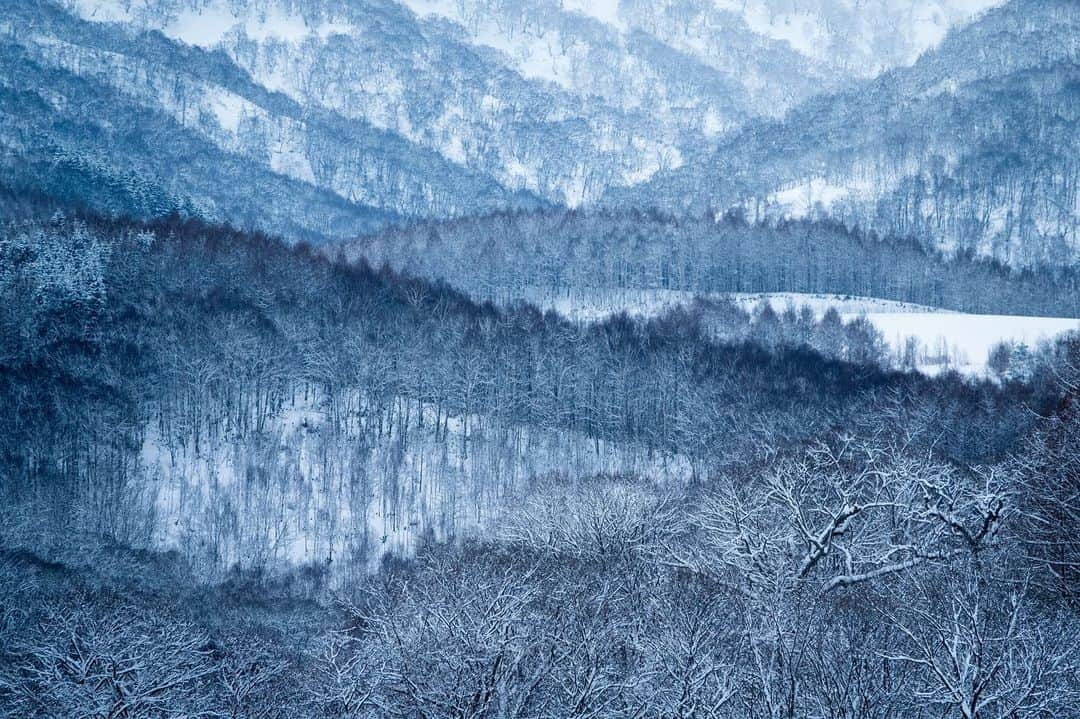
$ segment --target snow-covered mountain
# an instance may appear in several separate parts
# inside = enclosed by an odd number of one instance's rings
[[[522,75],[546,80],[580,96],[598,98],[624,111],[644,111],[661,121],[710,137],[742,123],[749,116],[779,114],[795,103],[843,82],[824,65],[799,53],[787,43],[755,33],[736,15],[726,13],[692,38],[674,29],[660,6],[640,7],[625,2],[604,12],[603,4],[567,3],[563,0],[535,0],[531,2],[507,2],[503,0],[404,0],[418,15],[447,18],[459,24],[472,44],[497,48]]]
[[[1075,3],[1017,1],[998,9],[996,0],[912,0],[908,2],[679,0],[588,3],[571,0],[352,0],[345,2],[282,0],[3,0],[5,87],[17,95],[3,136],[11,183],[56,195],[68,181],[85,200],[114,187],[103,209],[145,214],[149,205],[184,208],[262,229],[317,238],[353,235],[397,218],[446,218],[549,203],[572,206],[599,202],[699,212],[740,208],[754,218],[803,216],[823,212],[869,229],[919,237],[939,246],[986,253],[1014,263],[1063,262],[1076,247],[1075,133],[1068,133],[1077,34]],[[206,167],[230,167],[226,184],[187,159],[206,156]],[[64,182],[41,168],[68,167]]]
[[[750,32],[789,45],[796,52],[846,77],[869,78],[894,67],[911,64],[924,52],[943,40],[950,29],[969,22],[987,9],[1003,4],[1005,0],[662,0],[620,0],[617,5],[619,14],[629,25],[649,27],[672,44],[690,46],[710,55],[721,55],[713,40],[717,26],[730,25],[736,17]]]
[[[277,211],[256,200],[238,206],[220,198],[234,185],[249,193],[256,186],[268,200],[274,186],[295,186],[281,194],[320,195],[330,204],[371,208],[384,216],[449,216],[535,203],[535,199],[507,189],[491,178],[361,117],[350,117],[317,105],[303,104],[255,79],[228,56],[129,25],[89,21],[44,2],[5,2],[4,85],[41,111],[15,113],[17,102],[5,104],[13,112],[5,144],[8,155],[25,157],[80,156],[83,162],[138,172],[144,181],[167,185],[172,193],[191,197],[213,217],[238,221],[250,214]],[[294,207],[290,223],[264,222],[256,226],[277,231],[303,227],[319,234],[353,234],[365,228],[350,224],[332,230],[326,225],[319,202]],[[201,179],[194,168],[204,153],[223,156],[215,164],[232,166],[235,171]],[[178,158],[153,168],[134,160],[145,144],[151,163],[178,151]],[[116,137],[116,124],[129,124],[130,138]],[[154,137],[151,129],[160,125],[170,138]],[[120,3],[104,19],[117,20]],[[33,71],[20,72],[30,63]]]
[[[867,229],[917,238],[936,248],[987,255],[1012,264],[1071,264],[1080,252],[1080,116],[1080,4],[1066,0],[1017,0],[954,32],[911,66],[898,68],[842,93],[814,98],[790,112],[782,121],[755,122],[721,140],[713,151],[628,191],[611,193],[613,203],[679,210],[723,212],[735,209],[754,219],[827,215]]]
[[[853,20],[867,16],[839,0],[795,13],[745,4],[687,2],[598,4],[544,0],[526,3],[490,0],[352,0],[346,3],[285,0],[146,0],[65,0],[64,7],[85,20],[119,24],[131,33],[157,31],[175,42],[220,52],[264,90],[287,96],[306,114],[327,114],[359,125],[341,128],[348,136],[381,130],[512,191],[525,190],[554,203],[575,205],[595,200],[611,187],[633,185],[698,156],[718,138],[758,116],[775,117],[818,93],[839,89],[866,71],[867,64],[844,61],[831,43],[824,49],[799,39],[789,30],[793,18],[810,17],[829,33],[873,35],[888,19],[855,29]],[[245,150],[267,156],[273,168],[360,202],[410,215],[430,196],[431,214],[455,214],[485,208],[485,193],[500,202],[498,188],[449,179],[456,174],[429,156],[413,163],[377,159],[382,146],[395,144],[385,136],[344,154],[308,151],[326,144],[299,138],[287,121],[275,121],[261,142],[246,131]],[[202,109],[235,135],[256,112],[232,87],[211,87]],[[943,25],[969,17],[947,3],[920,1],[911,9]],[[473,205],[445,193],[438,183],[439,176],[481,198]],[[872,38],[860,43],[880,56],[876,62],[886,67],[905,58],[878,48]],[[903,46],[910,53],[936,36],[924,33]],[[391,201],[380,199],[388,190],[373,177],[398,185]]]
[[[743,122],[748,113],[736,90],[706,68],[698,67],[699,77],[680,66],[650,70],[671,77],[678,73],[681,94],[655,110],[648,98],[608,100],[521,73],[505,53],[472,41],[463,27],[439,17],[420,18],[405,6],[383,0],[354,0],[348,3],[275,1],[155,0],[137,5],[110,0],[79,0],[68,7],[84,19],[116,23],[132,31],[156,31],[177,42],[206,49],[228,59],[264,89],[284,95],[309,113],[330,113],[347,121],[363,123],[433,152],[452,164],[489,178],[511,191],[524,190],[556,203],[577,204],[596,198],[611,185],[638,182],[700,148],[704,139],[698,123],[686,122],[687,113],[669,111],[673,107],[708,105],[719,128]],[[664,46],[646,49],[658,56],[653,65],[664,64]],[[630,77],[614,67],[611,86]],[[593,73],[607,66],[600,57],[589,65]]]

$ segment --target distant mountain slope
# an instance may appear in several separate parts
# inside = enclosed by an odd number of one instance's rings
[[[461,25],[472,43],[498,48],[521,74],[547,80],[585,97],[597,97],[623,110],[643,110],[664,122],[709,135],[738,126],[751,116],[774,116],[807,97],[839,85],[844,79],[791,48],[789,44],[756,34],[736,14],[724,13],[725,23],[714,23],[698,43],[669,32],[666,23],[644,21],[642,9],[623,2],[613,15],[601,19],[588,4],[570,10],[564,0],[531,0],[527,3],[503,0],[402,0],[419,14],[450,18]]]
[[[335,194],[256,166],[245,158],[224,151],[165,114],[141,107],[110,87],[62,69],[40,66],[21,48],[4,42],[0,47],[0,164],[4,186],[17,192],[32,192],[63,207],[83,208],[98,213],[146,218],[179,212],[295,238],[317,240],[354,235],[395,221],[395,214],[348,201]]]
[[[947,30],[1004,0],[764,0],[753,3],[735,0],[401,0],[420,15],[444,16],[460,24],[472,43],[499,48],[522,75],[546,79],[578,94],[599,97],[621,109],[646,107],[650,113],[710,133],[734,126],[743,117],[778,115],[814,95],[841,88],[852,80],[868,78],[899,65],[907,65],[943,38]],[[721,95],[700,92],[722,87]]]
[[[1063,0],[1015,0],[954,31],[916,62],[831,95],[818,92],[847,86],[871,64],[893,65],[995,0],[919,0],[887,6],[884,19],[845,0],[758,4],[666,0],[653,5],[625,0],[596,18],[582,1],[552,0],[348,0],[63,0],[0,0],[6,59],[39,68],[5,80],[10,90],[38,96],[39,106],[9,123],[5,155],[22,189],[55,192],[64,182],[83,185],[91,201],[138,214],[150,206],[193,207],[218,219],[313,237],[342,237],[400,218],[448,218],[549,204],[602,204],[719,214],[733,210],[760,219],[828,215],[868,230],[918,238],[937,248],[991,255],[1012,264],[1069,263],[1078,256],[1076,93],[1080,4]],[[192,142],[228,167],[228,187],[216,187],[211,174],[186,168]],[[138,135],[140,122],[175,135],[170,149],[110,135],[114,121]],[[87,82],[63,81],[72,97],[58,102],[45,78],[56,71]],[[82,109],[114,94],[118,101],[95,117]],[[901,28],[893,45],[881,33],[886,20]],[[331,219],[336,212],[364,215],[364,223]],[[65,180],[46,176],[51,166],[63,167]],[[858,48],[837,43],[844,28]],[[866,52],[867,67],[848,67]]]
[[[629,26],[643,28],[676,47],[683,47],[720,62],[728,62],[723,43],[715,42],[719,31],[735,24],[747,28],[747,33],[788,45],[802,57],[830,68],[832,72],[847,78],[869,78],[891,68],[911,64],[925,51],[941,40],[949,29],[969,21],[981,12],[1006,0],[752,0],[618,0],[618,18]]]
[[[647,106],[627,109],[569,91],[550,82],[524,78],[499,51],[471,44],[461,27],[440,19],[421,20],[405,6],[386,0],[352,0],[346,2],[279,0],[150,0],[136,4],[112,0],[69,0],[67,4],[84,18],[113,21],[138,30],[158,30],[174,40],[222,52],[265,88],[282,93],[309,113],[329,113],[396,134],[507,188],[531,191],[552,202],[574,204],[599,197],[609,186],[639,181],[701,147],[702,136],[680,124],[669,124]],[[704,68],[701,78],[690,83],[694,93],[725,106],[734,101]]]
[[[669,0],[655,3],[558,0],[174,0],[64,0],[83,18],[121,23],[130,28],[159,31],[175,40],[224,53],[263,87],[283,93],[308,112],[323,111],[389,131],[510,189],[530,191],[550,202],[572,206],[595,201],[611,188],[633,185],[698,157],[716,139],[759,116],[775,117],[818,93],[837,90],[866,74],[871,63],[833,62],[843,51],[805,47],[781,27],[792,13],[770,1],[766,18],[745,3]],[[874,65],[890,66],[907,55],[881,48],[881,25],[902,20],[922,29],[924,13],[941,29],[968,16],[954,8],[960,0],[912,0],[910,13],[894,13],[864,27],[855,20],[866,15],[847,0],[820,0],[807,10],[834,41],[841,34],[875,55]],[[924,47],[937,36],[904,39],[903,48]],[[979,7],[996,0],[963,0]]]
[[[234,181],[246,185],[262,174],[277,175],[303,185],[338,196],[342,204],[376,208],[386,215],[442,217],[518,205],[535,206],[535,198],[508,191],[490,178],[450,162],[437,153],[357,119],[347,119],[325,109],[304,107],[286,96],[266,90],[222,53],[213,53],[178,43],[155,32],[139,32],[116,25],[88,22],[71,15],[53,3],[0,1],[10,30],[5,38],[36,64],[49,71],[62,70],[92,81],[80,89],[115,92],[144,111],[167,115],[179,126],[236,160]],[[18,88],[47,95],[53,90],[43,77],[30,74]],[[320,219],[300,217],[317,209],[317,204],[309,208],[296,207],[298,225],[321,223]],[[122,166],[126,145],[111,144],[109,150],[116,163]],[[56,108],[60,115],[93,98]],[[114,120],[116,113],[106,113],[94,121]],[[178,172],[185,171],[182,161],[171,167]],[[212,197],[218,188],[202,187]]]
[[[612,203],[720,213],[736,206],[756,218],[826,213],[869,229],[917,237],[939,247],[991,255],[1013,264],[1072,263],[1080,251],[1080,132],[1080,4],[1067,0],[1016,0],[953,34],[913,66],[890,72],[863,86],[834,96],[813,99],[778,122],[757,123],[721,142],[713,154],[658,176],[647,184],[609,196]]]

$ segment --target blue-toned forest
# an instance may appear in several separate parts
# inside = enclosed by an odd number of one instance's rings
[[[64,719],[323,718],[482,719],[1051,719],[1078,715],[1080,678],[1080,5],[1070,0],[346,0],[0,0],[0,717]]]

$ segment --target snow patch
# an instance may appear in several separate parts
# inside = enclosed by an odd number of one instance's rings
[[[935,312],[931,313],[867,313],[866,316],[882,334],[894,353],[901,354],[909,337],[913,338],[930,353],[936,356],[935,366],[920,365],[921,370],[931,372],[938,368],[954,369],[964,374],[983,375],[987,370],[987,361],[990,350],[1000,342],[1021,343],[1033,348],[1042,343],[1069,332],[1080,331],[1080,320],[1063,318],[964,314]]]
[[[191,45],[208,48],[218,45],[239,20],[224,6],[210,5],[200,10],[184,10],[170,23],[163,30],[165,35]]]
[[[248,102],[235,94],[216,88],[210,88],[208,92],[209,105],[222,129],[235,134],[238,130]]]
[[[132,15],[127,4],[118,2],[114,0],[69,0],[69,8],[83,18],[91,21],[124,23],[132,21]]]
[[[601,22],[623,31],[626,27],[619,14],[619,0],[563,0],[563,7],[567,10],[591,17]]]
[[[358,34],[357,28],[350,23],[335,21],[326,21],[319,25],[315,32],[320,38],[324,40],[333,35],[344,35],[349,36]]]
[[[701,123],[701,132],[708,138],[713,138],[728,128],[728,123],[719,114],[714,108],[710,107],[706,112]]]
[[[419,17],[435,16],[451,19],[456,21],[460,18],[454,0],[400,0],[401,4],[407,7],[415,14]]]
[[[768,202],[779,206],[785,215],[794,218],[804,218],[812,214],[818,205],[827,210],[831,205],[847,196],[851,191],[848,187],[832,183],[822,178],[815,178],[784,190],[778,191],[769,196]]]
[[[750,312],[763,302],[768,302],[778,314],[789,306],[808,307],[820,318],[830,308],[835,308],[841,315],[915,313],[951,313],[927,306],[883,299],[822,294],[790,293],[714,293],[704,294],[681,290],[657,289],[592,289],[578,288],[552,289],[533,286],[518,292],[497,293],[492,299],[504,304],[520,299],[531,303],[543,310],[552,310],[572,320],[585,322],[598,321],[620,312],[636,317],[654,317],[679,306],[689,305],[698,297],[709,299],[729,299],[744,310]]]
[[[232,30],[239,27],[247,37],[261,43],[272,41],[298,45],[313,34],[323,39],[335,34],[352,34],[356,29],[348,23],[326,21],[314,28],[308,25],[303,16],[297,13],[286,13],[281,7],[272,6],[261,12],[234,11],[229,4],[218,0],[199,9],[187,9],[179,13],[163,30],[166,35],[192,45],[207,48],[218,46]]]
[[[297,14],[286,15],[280,8],[274,7],[264,14],[249,18],[245,24],[245,32],[247,36],[260,42],[274,40],[294,44],[301,42],[313,32],[306,23],[303,17]]]
[[[925,314],[936,313],[955,314],[951,311],[918,304],[884,299],[830,294],[782,293],[733,293],[725,295],[746,311],[752,311],[762,302],[768,301],[775,311],[780,312],[789,306],[808,307],[820,318],[831,308],[841,314],[853,317],[862,314],[872,314],[882,315],[918,313]]]
[[[606,474],[649,477],[672,482],[686,481],[693,471],[687,459],[631,444],[592,439],[581,433],[504,425],[477,414],[440,418],[435,408],[405,397],[395,400],[399,409],[411,408],[384,431],[359,430],[356,416],[336,433],[322,401],[299,393],[259,430],[202,437],[197,443],[180,428],[163,434],[155,422],[147,424],[139,465],[152,488],[157,525],[153,544],[159,549],[177,549],[197,567],[221,570],[235,565],[273,568],[317,563],[342,568],[358,563],[374,570],[385,553],[408,557],[426,535],[441,541],[491,532],[508,502],[528,490],[536,479],[559,473],[574,478]],[[367,405],[354,396],[348,406]]]
[[[282,143],[278,146],[271,148],[269,155],[269,165],[271,170],[276,173],[297,179],[310,184],[316,184],[316,179],[310,161],[300,149]]]
[[[726,9],[741,13],[748,26],[756,33],[780,41],[784,41],[797,51],[812,58],[823,59],[829,44],[828,32],[820,19],[812,14],[800,12],[786,13],[773,13],[761,3],[730,2],[722,4]]]

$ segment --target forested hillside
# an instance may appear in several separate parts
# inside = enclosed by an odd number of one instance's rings
[[[73,486],[89,488],[94,501],[118,503],[84,510],[95,531],[122,532],[133,491],[152,519],[156,503],[147,487],[162,452],[202,455],[216,446],[297,439],[282,433],[324,417],[313,430],[338,453],[324,458],[336,471],[309,480],[373,475],[363,481],[391,481],[365,464],[388,442],[404,453],[413,431],[442,445],[442,463],[469,459],[471,442],[532,429],[578,438],[596,456],[611,443],[621,452],[680,457],[694,473],[727,457],[754,453],[759,432],[798,440],[823,430],[880,391],[921,388],[926,379],[885,373],[875,365],[876,339],[864,326],[831,328],[805,320],[785,338],[777,325],[755,333],[737,329],[751,318],[731,310],[726,319],[730,340],[709,331],[704,317],[682,312],[644,324],[621,318],[593,327],[581,327],[525,306],[507,312],[474,304],[448,287],[332,262],[270,241],[191,222],[137,226],[58,221],[10,228],[4,238],[5,337],[6,451],[12,490],[66,494]],[[223,561],[193,551],[212,569]],[[969,390],[955,386],[958,402]],[[543,462],[537,448],[529,462]],[[428,482],[440,477],[434,464]],[[179,471],[176,481],[194,482]]]
[[[648,7],[623,2],[605,13],[602,3],[570,3],[547,0],[520,2],[501,0],[468,0],[461,2],[405,0],[418,14],[444,17],[461,25],[472,43],[494,47],[507,54],[510,64],[524,75],[549,81],[585,97],[597,97],[625,111],[646,113],[659,121],[708,138],[738,126],[752,116],[775,116],[812,95],[843,84],[844,76],[794,50],[790,45],[753,32],[735,13],[720,13],[709,22],[693,23],[679,11],[665,12],[661,2]],[[693,24],[695,38],[685,36]]]
[[[894,67],[909,65],[943,39],[949,29],[968,23],[990,8],[1003,4],[1002,0],[907,0],[900,2],[885,0],[777,0],[700,2],[696,0],[621,0],[617,4],[617,19],[645,29],[677,47],[685,47],[717,63],[739,62],[741,58],[724,43],[733,35],[737,38],[752,33],[780,44],[787,43],[805,67],[822,66],[835,78],[870,78]]]
[[[395,3],[232,3],[157,0],[137,6],[106,0],[8,3],[4,55],[12,111],[3,147],[18,188],[90,203],[91,210],[146,216],[176,209],[233,225],[320,240],[366,233],[399,219],[460,217],[513,208],[593,203],[698,216],[737,209],[753,220],[828,217],[869,232],[915,239],[934,249],[987,256],[1013,266],[1068,265],[1077,252],[1076,97],[1077,15],[1074,3],[1018,0],[996,8],[914,4],[905,11],[884,8],[875,19],[843,2],[756,8],[667,3],[648,8],[625,3],[611,17],[587,18],[578,9],[553,5],[411,3],[416,12]],[[163,140],[148,151],[143,139],[127,135],[98,108],[119,104],[115,119],[155,128]],[[221,167],[229,182],[213,183],[200,167]],[[902,32],[884,32],[892,16]],[[887,71],[866,81],[867,67]]]
[[[536,289],[553,295],[573,289],[610,290],[678,290],[698,294],[742,292],[791,292],[835,294],[882,298],[970,312],[1080,317],[1080,279],[1074,270],[1050,269],[1014,271],[999,263],[967,256],[949,257],[908,239],[880,238],[833,222],[807,220],[752,224],[739,214],[718,221],[640,212],[598,212],[555,210],[532,213],[508,213],[390,230],[343,244],[346,254],[417,276],[449,281],[479,297],[501,301],[524,297]]]
[[[557,203],[576,204],[597,199],[608,186],[640,181],[685,152],[696,151],[702,136],[683,116],[692,95],[732,123],[748,113],[723,79],[706,67],[693,68],[692,57],[652,58],[642,54],[663,89],[665,112],[652,112],[655,102],[609,103],[593,93],[579,93],[535,77],[525,77],[497,50],[470,42],[463,29],[438,18],[420,19],[405,6],[392,2],[354,0],[348,3],[278,1],[252,2],[161,0],[131,5],[110,0],[81,0],[68,4],[83,18],[112,21],[135,31],[157,30],[176,41],[216,51],[246,72],[255,83],[288,97],[309,111],[325,112],[392,133],[512,190],[525,190]],[[601,58],[589,61],[590,74],[606,65]],[[331,153],[324,161],[336,162],[339,158]]]
[[[1080,3],[1053,0],[0,0],[0,719],[1067,719],[1080,707],[1080,117]]]
[[[0,707],[14,716],[70,716],[104,707],[153,714],[158,706],[291,717],[313,709],[327,716],[499,714],[513,704],[526,716],[574,716],[574,706],[603,707],[607,716],[663,716],[699,702],[714,716],[775,716],[776,701],[799,715],[825,711],[840,680],[859,714],[917,715],[927,694],[946,707],[980,706],[1031,717],[1067,711],[1075,699],[1075,511],[1068,488],[1075,484],[1075,341],[1043,354],[1030,378],[1002,384],[884,372],[874,362],[872,333],[811,323],[797,330],[733,312],[728,321],[754,323],[734,341],[708,330],[704,317],[681,311],[647,323],[620,317],[588,327],[521,306],[508,312],[474,304],[453,290],[198,222],[71,221],[7,226],[0,241],[4,495]],[[933,639],[942,631],[966,660],[987,651],[993,666],[954,686]],[[390,561],[369,575],[389,548],[413,562]],[[815,650],[797,663],[786,658],[808,644]],[[986,700],[969,681],[993,688]]]
[[[225,153],[161,114],[140,108],[95,82],[62,71],[46,70],[17,48],[8,45],[0,49],[5,64],[3,78],[17,83],[0,87],[3,97],[3,182],[16,196],[32,193],[60,208],[76,207],[119,216],[160,217],[175,212],[253,227],[274,227],[298,237],[341,237],[383,226],[397,216],[371,207],[351,203],[336,195],[251,165],[234,155]],[[60,106],[61,116],[49,101],[50,97]],[[48,93],[36,83],[47,80]]]
[[[173,206],[236,225],[317,238],[348,236],[400,216],[448,216],[537,202],[526,194],[516,195],[491,180],[360,119],[349,119],[330,111],[317,112],[260,85],[227,57],[171,41],[157,33],[132,32],[115,25],[84,22],[48,2],[10,3],[5,7],[9,32],[4,49],[4,83],[10,99],[3,107],[10,115],[4,144],[14,182],[71,200],[91,200],[94,210],[150,216],[167,214]],[[153,191],[119,189],[98,201],[98,185],[125,185],[120,175],[167,195],[157,204],[141,196]],[[70,168],[67,175],[50,170],[52,163]]]
[[[1017,266],[1045,263],[1068,265],[1076,260],[1078,244],[1077,79],[1080,26],[1080,7],[1070,1],[1032,2],[1016,0],[951,33],[942,44],[909,67],[896,69],[842,94],[812,99],[778,122],[752,124],[720,142],[714,151],[631,190],[612,192],[614,204],[721,213],[740,206],[749,217],[827,215],[872,231],[916,238],[932,247],[989,256]]]

